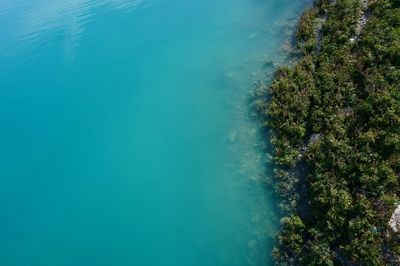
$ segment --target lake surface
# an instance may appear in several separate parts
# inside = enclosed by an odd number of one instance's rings
[[[270,157],[265,155],[262,137],[251,111],[249,91],[253,90],[255,81],[268,79],[267,61],[282,62],[287,54],[280,48],[290,37],[296,17],[302,12],[306,1],[275,0],[0,0],[0,266],[170,266],[269,265],[274,235],[279,225],[273,217],[274,201],[265,185]]]

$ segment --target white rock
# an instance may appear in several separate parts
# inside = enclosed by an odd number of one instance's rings
[[[400,203],[397,207],[397,208],[392,215],[392,216],[389,222],[389,225],[394,232],[396,233],[400,232]]]

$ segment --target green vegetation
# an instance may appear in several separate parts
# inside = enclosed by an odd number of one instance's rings
[[[317,0],[311,8],[304,13],[300,20],[297,33],[299,60],[291,67],[282,67],[277,70],[273,81],[263,100],[257,103],[259,111],[264,115],[266,127],[270,128],[275,155],[275,187],[282,199],[282,228],[277,240],[274,256],[278,265],[400,265],[400,238],[389,227],[388,222],[400,198],[400,0],[381,0],[369,1],[368,7],[363,6],[363,2],[358,0]],[[368,17],[368,23],[360,23],[360,16]]]

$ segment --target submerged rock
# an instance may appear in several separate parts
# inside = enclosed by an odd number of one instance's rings
[[[274,68],[274,62],[272,61],[265,61],[264,64],[264,68]]]
[[[227,78],[233,78],[235,76],[234,73],[230,72],[229,72],[226,74]]]
[[[235,142],[237,137],[237,132],[233,132],[231,133],[230,133],[228,138],[230,142]]]
[[[253,248],[257,245],[257,241],[255,240],[250,240],[248,243],[248,247],[251,248]]]
[[[260,33],[251,33],[253,34],[249,34],[247,37],[251,39],[252,38],[254,38],[260,35]]]
[[[267,152],[265,159],[266,163],[272,163],[274,160],[274,158],[272,154],[268,153]]]

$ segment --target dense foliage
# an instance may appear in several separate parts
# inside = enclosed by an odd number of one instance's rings
[[[274,252],[277,264],[282,265],[400,265],[400,238],[388,227],[388,221],[400,198],[400,0],[370,0],[367,7],[360,0],[317,0],[311,8],[304,13],[300,20],[297,33],[298,47],[301,58],[291,67],[282,67],[277,70],[266,99],[258,104],[259,111],[265,115],[266,124],[271,130],[276,162],[275,177],[275,186],[282,199],[282,210],[285,217],[282,221],[282,226]],[[368,19],[367,23],[359,23],[362,16]]]

